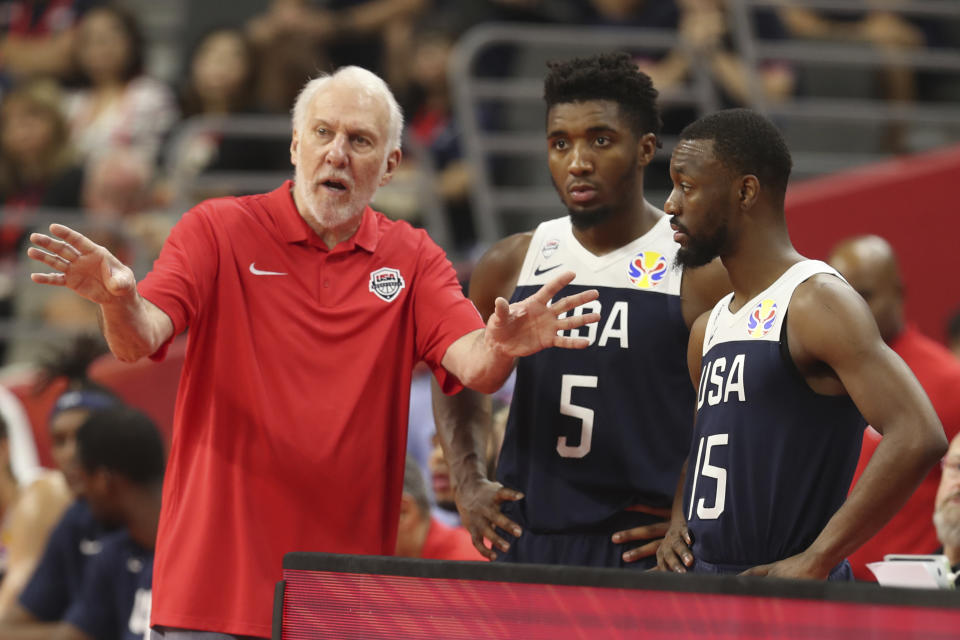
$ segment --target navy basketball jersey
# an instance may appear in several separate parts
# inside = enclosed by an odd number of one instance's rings
[[[689,454],[683,506],[693,540],[693,557],[712,564],[742,566],[764,564],[788,557],[807,549],[845,499],[860,453],[864,420],[848,396],[826,396],[812,391],[798,371],[783,344],[788,307],[795,288],[817,273],[840,275],[820,261],[803,261],[790,267],[779,279],[733,314],[729,310],[732,292],[715,306],[706,325],[694,434]]]
[[[584,350],[548,349],[519,360],[514,394],[497,472],[503,485],[525,492],[525,499],[517,504],[504,504],[504,510],[531,531],[550,532],[580,529],[601,523],[631,504],[669,507],[690,441],[695,398],[686,367],[686,346],[689,334],[681,313],[680,290],[682,271],[671,266],[677,249],[666,215],[643,236],[604,256],[594,255],[578,244],[567,217],[541,223],[532,237],[512,300],[525,299],[561,271],[572,270],[578,275],[556,298],[596,288],[600,299],[578,307],[572,313],[600,312],[600,322],[563,334],[588,338],[591,344]]]

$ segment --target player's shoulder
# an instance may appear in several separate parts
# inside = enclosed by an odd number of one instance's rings
[[[533,236],[533,232],[523,232],[508,236],[496,242],[481,256],[471,274],[469,290],[470,297],[483,313],[496,297],[500,296],[508,298],[515,287]]]
[[[518,269],[523,261],[534,235],[534,231],[526,231],[508,236],[496,242],[483,254],[478,262],[478,266],[502,267],[506,265],[515,264]]]

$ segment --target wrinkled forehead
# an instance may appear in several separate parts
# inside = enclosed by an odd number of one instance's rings
[[[306,114],[307,122],[319,120],[330,122],[339,122],[354,128],[373,129],[385,137],[389,122],[389,108],[383,96],[351,80],[334,78],[313,97]]]

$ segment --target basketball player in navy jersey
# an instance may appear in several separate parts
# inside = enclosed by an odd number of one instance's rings
[[[686,373],[685,356],[690,324],[731,288],[720,263],[692,272],[671,268],[677,248],[667,216],[643,198],[643,174],[656,152],[661,124],[653,84],[624,53],[551,64],[545,83],[548,162],[553,182],[569,215],[542,223],[536,230],[507,237],[491,247],[478,263],[470,283],[470,296],[481,312],[492,311],[497,298],[522,299],[559,269],[574,269],[578,277],[564,289],[567,294],[589,288],[599,290],[599,300],[577,308],[574,313],[600,312],[601,320],[593,329],[575,334],[589,339],[590,347],[570,358],[554,349],[518,361],[516,385],[495,480],[487,478],[483,454],[489,416],[476,394],[434,400],[438,429],[449,462],[463,524],[471,531],[475,546],[488,557],[517,562],[603,566],[653,567],[655,550],[665,532],[673,494],[690,441],[694,395]]]
[[[691,268],[720,257],[733,283],[733,292],[696,321],[691,331],[688,355],[690,376],[698,390],[694,436],[673,508],[670,529],[658,551],[658,567],[671,570],[810,578],[850,579],[847,555],[872,536],[898,510],[947,448],[943,429],[927,397],[909,368],[882,340],[867,304],[829,265],[802,257],[791,244],[784,216],[784,199],[791,163],[790,153],[775,126],[755,112],[738,108],[708,115],[685,128],[669,166],[674,187],[665,207],[680,246],[677,262]],[[849,498],[847,493],[860,450],[864,419],[884,434],[882,441]]]

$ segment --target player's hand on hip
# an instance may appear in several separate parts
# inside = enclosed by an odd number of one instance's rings
[[[31,273],[31,279],[37,283],[70,288],[83,297],[98,304],[109,304],[135,294],[136,283],[133,271],[121,262],[106,249],[78,232],[59,224],[51,224],[50,235],[31,233],[30,240],[35,245],[26,251],[29,257],[54,269],[55,273]]]
[[[574,338],[558,335],[558,332],[576,328],[599,321],[600,316],[597,312],[560,318],[558,316],[572,310],[576,307],[598,298],[598,290],[589,290],[562,298],[551,304],[551,299],[575,278],[575,273],[568,271],[557,276],[528,298],[512,304],[502,297],[496,299],[494,312],[488,320],[484,338],[490,346],[508,356],[519,357],[532,354],[549,347],[574,348],[586,348],[589,344],[588,338]]]
[[[669,528],[669,522],[664,521],[616,532],[612,537],[613,542],[619,544],[640,540],[649,541],[644,544],[624,552],[622,556],[623,561],[628,563],[633,562],[652,556],[656,554]]]
[[[495,549],[505,552],[509,550],[510,544],[495,531],[496,527],[509,532],[517,538],[523,533],[521,527],[501,513],[500,504],[506,501],[515,501],[524,498],[522,493],[505,487],[501,484],[484,479],[479,479],[457,486],[455,492],[455,497],[462,524],[470,533],[474,545],[483,556],[493,561],[496,557]],[[485,539],[490,541],[492,548],[485,545]]]
[[[684,573],[693,563],[694,558],[691,550],[692,540],[685,521],[671,522],[657,551],[657,566],[660,570]]]

